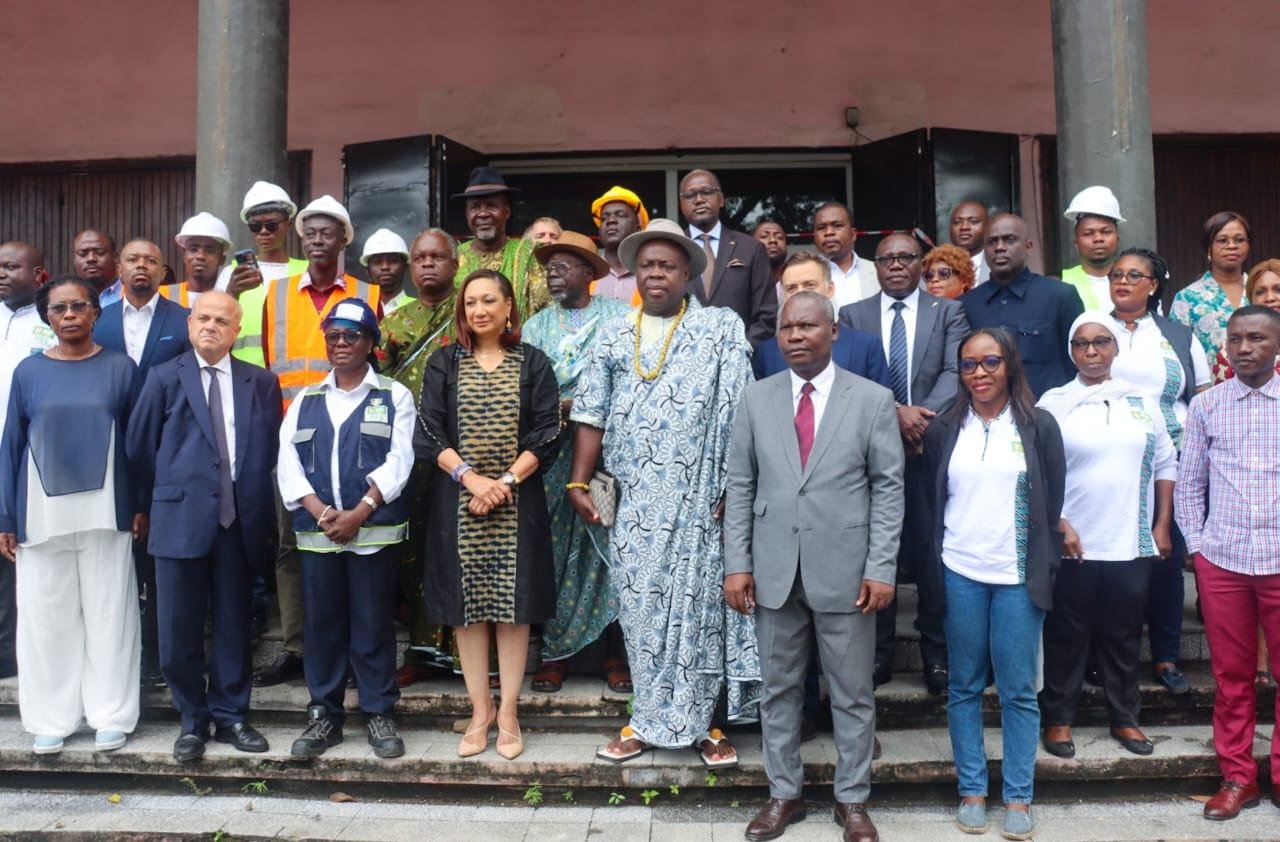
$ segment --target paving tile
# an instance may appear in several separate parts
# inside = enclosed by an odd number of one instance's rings
[[[529,825],[523,838],[524,842],[583,842],[589,838],[594,841],[603,835],[599,833],[588,836],[591,826],[586,822],[536,822]]]

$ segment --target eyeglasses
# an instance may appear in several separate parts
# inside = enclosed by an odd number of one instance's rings
[[[921,258],[921,252],[906,254],[887,254],[874,257],[874,262],[881,267],[887,268],[891,266],[895,263],[899,263],[905,266],[909,266]]]
[[[941,280],[948,280],[957,274],[948,267],[940,267],[936,269],[925,270],[922,275],[923,279],[927,281],[936,279]]]
[[[548,272],[553,272],[558,275],[564,275],[578,269],[584,268],[585,264],[580,263],[576,264],[565,261],[552,261],[547,263],[545,267]]]
[[[680,193],[679,198],[684,201],[691,202],[698,198],[710,199],[721,192],[720,188],[712,187],[703,187],[705,188],[691,189]]]
[[[336,346],[340,344],[354,345],[362,338],[362,334],[359,330],[347,329],[345,330],[331,330],[324,333],[325,343],[330,346]]]
[[[1100,336],[1091,340],[1085,339],[1072,339],[1069,343],[1072,349],[1082,351],[1092,347],[1100,352],[1109,349],[1114,343],[1114,338],[1110,336]]]
[[[988,373],[995,373],[1001,366],[1004,360],[1003,356],[995,355],[987,355],[980,359],[966,358],[959,361],[959,371],[963,374],[971,374],[980,366]]]
[[[1116,269],[1112,269],[1107,275],[1110,282],[1118,284],[1121,283],[1128,285],[1136,285],[1144,280],[1156,280],[1153,276],[1141,273],[1137,270],[1130,270],[1126,272]]]
[[[269,233],[273,233],[277,231],[280,226],[286,223],[283,221],[270,221],[266,222],[251,222],[246,224],[251,232],[255,234],[260,232],[265,229]]]
[[[91,302],[82,299],[69,302],[49,305],[47,309],[48,314],[55,317],[62,317],[69,311],[77,315],[82,315],[87,312],[91,306]]]

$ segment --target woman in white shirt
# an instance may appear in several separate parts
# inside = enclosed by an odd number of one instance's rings
[[[1123,356],[1122,337],[1114,317],[1094,310],[1075,319],[1070,332],[1069,351],[1079,373],[1074,380],[1043,395],[1038,405],[1055,415],[1062,433],[1067,466],[1066,487],[1062,516],[1074,529],[1064,547],[1065,559],[1055,580],[1054,605],[1044,624],[1045,686],[1040,698],[1045,727],[1042,744],[1049,753],[1068,758],[1076,754],[1071,732],[1091,645],[1096,658],[1107,702],[1112,736],[1133,754],[1150,755],[1154,747],[1139,728],[1138,661],[1146,593],[1153,563],[1171,554],[1172,500],[1178,458],[1156,401],[1136,386],[1110,374],[1118,354]]]
[[[928,510],[934,525],[934,562],[917,574],[936,577],[934,588],[921,587],[922,610],[943,611],[949,662],[948,722],[961,799],[955,821],[968,833],[985,832],[988,776],[983,734],[982,695],[992,666],[1001,703],[1003,801],[1006,809],[1002,833],[1008,839],[1028,839],[1034,831],[1030,811],[1040,719],[1036,691],[1040,638],[1045,613],[1051,608],[1054,572],[1061,559],[1060,515],[1065,478],[1063,447],[1057,424],[1050,414],[1035,407],[1014,339],[1002,328],[980,328],[960,344],[958,364],[961,387],[957,400],[930,423],[924,438],[923,471],[935,480]],[[944,605],[927,604],[922,595],[940,592]]]

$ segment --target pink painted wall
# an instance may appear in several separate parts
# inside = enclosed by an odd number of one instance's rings
[[[388,0],[294,0],[292,11],[289,147],[314,150],[314,192],[341,192],[340,149],[345,143],[437,131],[489,153],[714,147],[839,146],[855,142],[842,117],[846,104],[862,108],[861,133],[874,139],[928,124],[1036,135],[1055,131],[1048,0],[918,0],[915,4],[811,0],[802,4],[672,0],[635,4]],[[196,0],[116,0],[105,4],[43,0],[8,16],[0,44],[4,132],[0,133],[0,162],[192,155],[195,149]],[[1156,132],[1280,132],[1280,89],[1262,69],[1280,34],[1280,5],[1271,0],[1155,0],[1149,3],[1149,48],[1153,122]]]

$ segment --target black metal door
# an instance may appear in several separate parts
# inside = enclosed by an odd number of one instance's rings
[[[378,228],[386,227],[411,242],[418,232],[430,224],[430,170],[432,135],[414,136],[347,145],[342,149],[345,181],[345,203],[357,234],[347,250],[347,271],[362,275],[358,261],[365,240]]]

